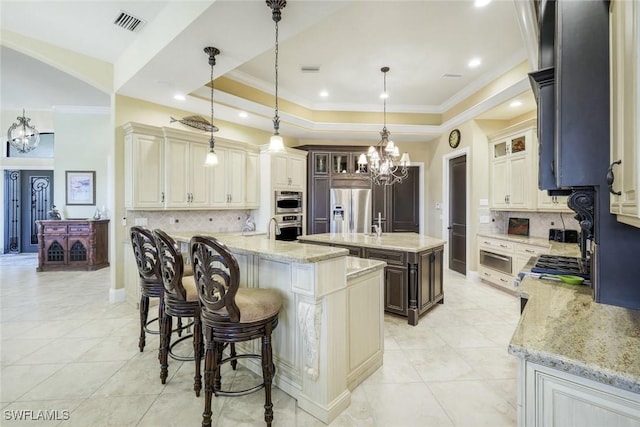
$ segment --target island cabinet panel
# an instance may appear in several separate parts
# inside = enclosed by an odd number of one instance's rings
[[[108,266],[108,220],[43,220],[38,222],[38,264],[37,271],[60,270],[94,270]]]

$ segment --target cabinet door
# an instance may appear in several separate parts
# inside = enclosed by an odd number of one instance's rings
[[[309,202],[309,208],[308,233],[313,234],[329,232],[329,228],[330,220],[329,216],[330,204],[329,197],[330,193],[329,182],[329,177],[326,175],[322,176],[313,177],[313,185],[310,193]]]
[[[418,260],[419,271],[418,302],[418,308],[419,312],[423,312],[433,305],[433,290],[432,286],[433,268],[433,252],[429,251],[419,255]]]
[[[165,193],[166,201],[165,206],[171,208],[189,207],[189,195],[189,142],[184,140],[168,139],[166,147],[166,182]]]
[[[259,204],[260,173],[259,175],[259,157],[257,153],[250,152],[246,154],[246,169],[245,202],[247,208],[257,208]]]
[[[495,208],[507,208],[508,184],[508,162],[506,158],[502,158],[499,160],[495,160],[492,162],[491,175],[491,199],[492,201],[491,206]]]
[[[155,136],[132,133],[125,136],[125,203],[126,207],[137,209],[154,208],[164,208],[164,139]]]
[[[190,157],[188,173],[189,173],[189,206],[196,208],[205,208],[210,206],[210,192],[212,168],[205,166],[205,160],[209,149],[206,144],[194,143],[190,143]]]
[[[68,253],[67,248],[67,236],[63,235],[55,236],[46,236],[43,238],[44,244],[44,260],[43,265],[47,266],[66,265]]]
[[[510,208],[530,208],[529,195],[533,188],[530,184],[530,172],[528,159],[525,155],[518,157],[514,157],[510,159],[510,164],[508,168],[508,179],[507,184],[509,188],[507,195],[507,206]]]
[[[223,148],[216,148],[215,150],[219,161],[218,165],[212,168],[213,175],[212,179],[211,202],[212,207],[222,208],[227,207],[228,198],[227,185],[227,181],[226,177],[228,173],[227,149]]]
[[[393,266],[386,266],[385,271],[384,308],[385,311],[402,315],[407,317],[408,311],[408,301],[407,288],[408,280],[406,268],[402,268]]]
[[[226,172],[227,186],[227,191],[229,195],[228,201],[229,207],[243,208],[245,204],[245,181],[246,177],[245,173],[246,169],[246,160],[244,151],[230,149],[227,154],[227,160],[228,164]]]
[[[436,302],[440,301],[443,297],[443,256],[444,248],[440,247],[433,250],[432,254],[431,265],[432,272],[431,281],[430,286],[431,284],[432,300]]]
[[[285,155],[275,154],[271,154],[271,164],[272,186],[282,188],[289,188],[289,177],[287,167],[288,160]]]
[[[306,162],[305,159],[297,157],[290,157],[288,163],[288,172],[290,181],[289,182],[291,187],[300,190],[304,190],[306,186],[306,170],[305,166]]]
[[[89,264],[89,253],[90,247],[87,237],[74,236],[70,235],[67,238],[67,264],[70,266],[85,266]]]

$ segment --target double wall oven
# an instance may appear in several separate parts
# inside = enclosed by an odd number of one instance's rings
[[[280,230],[280,234],[276,234],[275,239],[286,241],[296,241],[298,236],[302,235],[303,211],[303,193],[298,191],[276,191],[274,197],[275,197],[274,204],[275,214]]]

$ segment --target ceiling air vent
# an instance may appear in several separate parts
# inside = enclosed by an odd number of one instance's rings
[[[318,73],[320,70],[320,66],[301,66],[300,68],[301,72],[306,73]]]
[[[137,32],[143,27],[146,22],[145,21],[130,14],[124,11],[120,11],[119,15],[117,17],[114,21],[115,25],[129,31]]]
[[[442,78],[461,78],[462,76],[462,74],[458,73],[446,73],[442,75]]]

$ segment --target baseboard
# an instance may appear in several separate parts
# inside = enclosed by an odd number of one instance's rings
[[[126,299],[126,295],[124,287],[119,289],[110,289],[109,292],[109,302],[112,303],[124,302]]]

